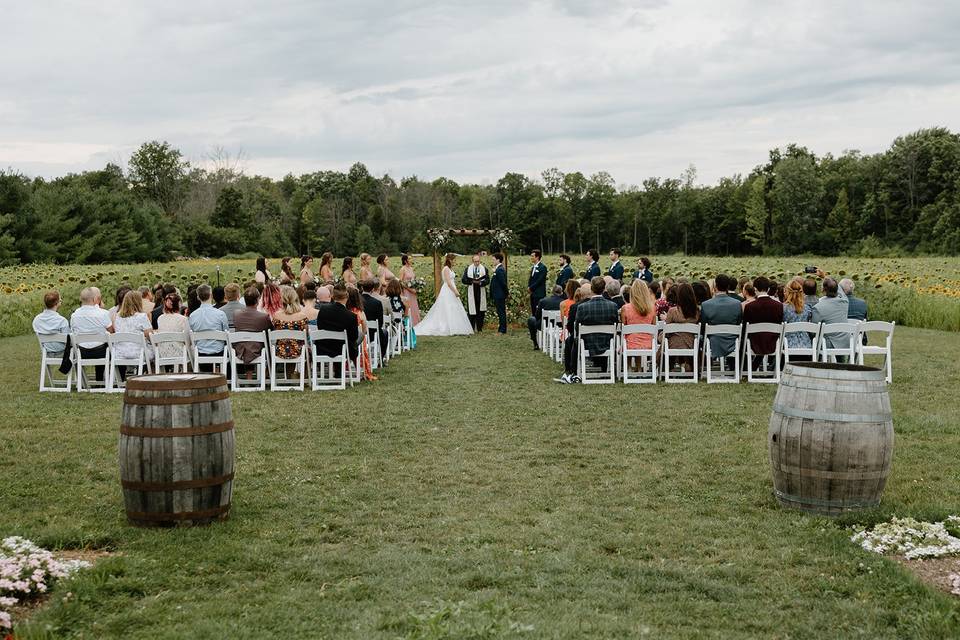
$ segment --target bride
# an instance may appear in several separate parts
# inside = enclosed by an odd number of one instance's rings
[[[469,335],[474,333],[467,314],[459,297],[459,293],[456,287],[453,268],[456,258],[455,254],[449,253],[445,256],[444,266],[442,272],[442,283],[435,301],[424,319],[413,328],[418,336],[436,336]]]

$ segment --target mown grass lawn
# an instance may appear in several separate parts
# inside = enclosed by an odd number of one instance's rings
[[[897,436],[893,471],[881,509],[837,522],[786,512],[772,498],[765,434],[774,387],[761,385],[560,386],[550,381],[560,371],[522,335],[421,340],[421,348],[392,362],[380,381],[347,392],[234,395],[238,458],[233,511],[229,521],[205,528],[152,530],[127,526],[120,500],[116,449],[121,398],[36,393],[37,345],[33,336],[0,340],[0,535],[22,535],[54,548],[98,547],[115,553],[66,585],[20,631],[23,637],[114,638],[569,638],[592,637],[935,638],[960,636],[960,602],[921,584],[892,561],[865,553],[848,541],[847,525],[901,515],[937,518],[959,511],[960,335],[898,327],[892,395]]]

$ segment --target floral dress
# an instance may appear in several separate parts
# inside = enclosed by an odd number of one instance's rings
[[[303,342],[295,339],[281,339],[276,341],[276,356],[280,358],[289,359],[296,359],[300,357],[303,347]],[[273,325],[275,330],[283,330],[306,331],[307,321],[303,319],[292,321],[285,321],[274,318]]]
[[[812,309],[809,305],[805,304],[799,313],[795,310],[794,306],[790,304],[784,303],[784,323],[805,322],[812,322]],[[804,331],[793,331],[785,334],[787,347],[792,349],[797,348],[812,348],[812,342],[811,335]]]
[[[361,366],[363,373],[364,379],[371,381],[377,380],[377,376],[373,375],[369,349],[369,334],[366,328],[366,324],[362,313],[358,310],[351,310],[357,318],[358,325],[361,336],[361,350],[360,354]]]

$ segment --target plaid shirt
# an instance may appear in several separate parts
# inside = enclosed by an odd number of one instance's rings
[[[619,320],[618,308],[615,303],[600,296],[592,298],[577,304],[576,321],[577,325],[616,325]],[[584,336],[584,343],[591,356],[605,352],[609,347],[610,337],[602,334]]]

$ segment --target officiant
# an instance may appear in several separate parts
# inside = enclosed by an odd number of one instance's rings
[[[462,277],[462,283],[467,286],[467,309],[469,318],[474,330],[478,333],[482,332],[487,307],[486,288],[489,282],[489,274],[487,269],[481,262],[480,252],[473,254],[472,262],[466,269]]]

